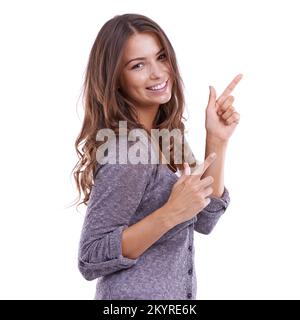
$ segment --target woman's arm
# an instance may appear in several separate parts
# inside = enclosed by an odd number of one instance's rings
[[[205,158],[210,153],[214,152],[218,155],[215,160],[207,170],[203,173],[202,177],[211,176],[215,179],[211,187],[213,188],[213,192],[210,197],[211,197],[211,201],[208,206],[201,211],[197,216],[197,220],[194,225],[194,230],[200,233],[205,234],[210,234],[219,220],[226,210],[230,202],[230,199],[228,191],[224,185],[224,173],[225,157],[227,146],[227,142],[221,141],[211,136],[207,135],[206,139]]]
[[[172,228],[174,222],[170,221],[170,212],[165,208],[159,208],[137,223],[130,225],[131,218],[135,213],[141,201],[150,178],[155,169],[155,165],[145,164],[120,164],[118,160],[116,164],[105,164],[97,168],[83,225],[80,239],[78,257],[78,267],[85,279],[92,280],[98,277],[108,275],[121,270],[134,266],[142,253]],[[123,153],[127,152],[126,148],[118,150],[121,144],[117,144],[117,152]],[[147,154],[148,150],[145,149],[141,154]]]
[[[213,192],[210,197],[211,197],[211,201],[206,208],[203,209],[197,216],[197,220],[194,225],[194,230],[200,233],[208,235],[214,228],[218,222],[220,218],[226,210],[230,202],[230,199],[228,191],[224,185],[224,173],[225,157],[227,145],[227,142],[221,141],[208,135],[207,134],[206,140],[205,157],[214,151],[217,155],[215,160],[207,170],[203,173],[202,177],[211,176],[215,179],[211,187],[213,188]]]
[[[224,191],[224,172],[225,158],[227,147],[227,142],[219,140],[217,138],[207,135],[206,140],[205,155],[205,159],[210,153],[214,152],[217,154],[217,158],[212,164],[205,172],[202,177],[211,176],[215,179],[212,185],[213,190],[212,197],[221,197]]]
[[[239,74],[233,79],[217,100],[215,87],[210,86],[210,92],[208,104],[206,110],[205,129],[206,127],[206,144],[205,157],[212,152],[216,152],[217,156],[216,160],[208,169],[203,176],[213,176],[214,180],[213,189],[213,196],[220,197],[224,191],[224,171],[225,155],[228,142],[238,123],[239,123],[240,115],[236,111],[232,104],[233,104],[234,98],[231,93],[242,78],[242,74]]]
[[[150,246],[156,242],[167,232],[174,227],[168,217],[170,216],[167,211],[165,207],[163,206],[147,216],[138,222],[130,226],[123,231],[122,238],[122,256],[132,259],[136,259],[146,251]]]

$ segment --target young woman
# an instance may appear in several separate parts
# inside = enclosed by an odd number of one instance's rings
[[[92,280],[98,278],[95,299],[196,299],[197,285],[194,260],[194,231],[206,234],[210,233],[229,204],[229,194],[223,182],[225,154],[228,141],[239,120],[239,115],[232,106],[233,98],[230,94],[242,76],[237,76],[217,100],[214,87],[210,87],[209,101],[206,110],[206,159],[201,165],[196,161],[184,138],[184,126],[183,121],[184,99],[181,79],[174,50],[164,31],[152,20],[139,14],[123,14],[115,17],[105,23],[97,35],[90,54],[84,84],[85,114],[82,128],[75,145],[80,159],[74,169],[74,176],[79,192],[85,194],[82,202],[88,206],[82,230],[79,247],[79,269],[85,279]],[[170,139],[169,154],[163,149],[161,141],[151,136],[153,129],[180,132],[183,138]],[[147,138],[138,144],[138,153],[145,161],[127,161],[137,156],[137,149],[133,138],[137,135],[135,130],[143,131]],[[183,154],[179,153],[182,161],[176,161],[175,147],[183,144]],[[112,148],[106,156],[100,156],[99,148],[104,145]],[[114,138],[104,142],[102,130],[111,133]],[[153,162],[152,154],[158,155],[158,162]],[[126,123],[126,128],[120,128],[120,122]],[[79,150],[81,142],[84,146]]]

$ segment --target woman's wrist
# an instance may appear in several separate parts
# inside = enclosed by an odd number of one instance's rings
[[[215,147],[227,147],[228,143],[229,140],[225,140],[221,138],[220,138],[208,133],[206,133],[206,144],[208,144]]]

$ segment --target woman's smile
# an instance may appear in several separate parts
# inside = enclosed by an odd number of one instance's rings
[[[167,88],[168,80],[165,81],[157,85],[151,86],[152,87],[147,87],[148,90],[162,92]]]

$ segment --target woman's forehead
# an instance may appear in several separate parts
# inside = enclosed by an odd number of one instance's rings
[[[157,54],[161,48],[162,47],[161,43],[159,39],[156,35],[149,33],[139,33],[133,35],[129,37],[125,44],[124,53],[124,58],[129,59],[127,60],[134,59],[139,57],[143,57],[145,58],[153,56]]]

